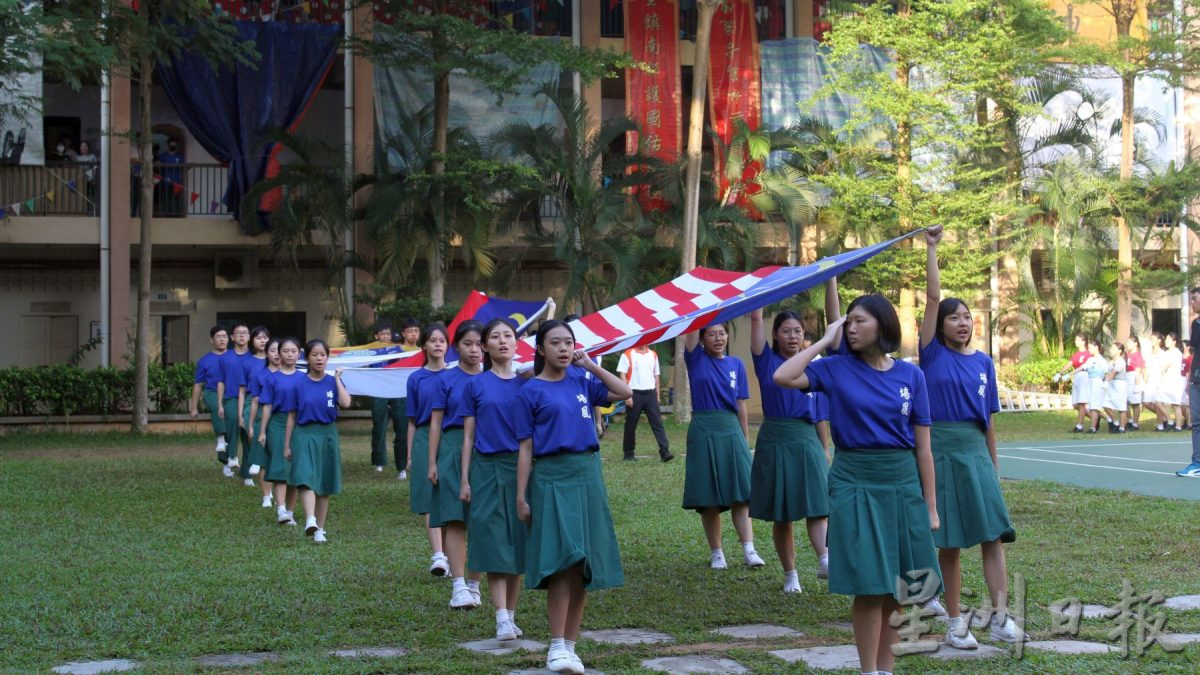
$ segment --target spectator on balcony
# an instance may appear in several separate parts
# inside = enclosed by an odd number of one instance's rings
[[[86,165],[83,172],[84,194],[87,201],[87,212],[90,217],[97,214],[97,197],[95,180],[97,171],[98,157],[92,153],[89,141],[80,141],[79,152],[74,154],[75,161]]]
[[[158,164],[164,165],[160,170],[160,194],[162,195],[160,203],[164,206],[164,215],[176,217],[184,216],[184,170],[180,168],[167,168],[165,165],[181,165],[185,163],[184,156],[180,154],[178,141],[174,138],[168,138],[167,151],[157,155]]]
[[[51,160],[61,162],[74,161],[77,154],[74,148],[74,142],[71,136],[67,134],[62,134],[59,139],[55,149],[55,153]]]

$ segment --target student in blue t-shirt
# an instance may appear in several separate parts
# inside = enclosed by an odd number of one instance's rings
[[[261,395],[264,381],[273,373],[278,371],[280,366],[279,338],[268,339],[264,349],[264,367],[254,370],[245,390],[246,402],[248,406],[247,431],[252,447],[256,448],[257,460],[260,464],[257,468],[262,474],[263,508],[270,508],[273,504],[272,484],[266,477],[266,467],[270,464],[265,442],[266,420],[262,414]],[[252,338],[252,345],[257,343],[256,339]]]
[[[821,392],[829,396],[831,425],[836,451],[829,473],[829,590],[834,593],[853,596],[853,624],[862,672],[892,671],[896,660],[890,648],[899,635],[888,619],[905,603],[925,601],[940,590],[941,580],[931,531],[939,526],[934,471],[929,442],[930,412],[924,376],[916,366],[888,355],[901,345],[901,326],[894,307],[880,295],[863,295],[852,302],[845,317],[832,322],[821,339],[777,368],[774,379],[781,386]],[[813,360],[817,355],[833,345],[843,327],[846,353]]]
[[[944,234],[940,225],[926,230],[927,258],[926,308],[920,335],[920,367],[926,377],[932,418],[931,447],[935,470],[939,528],[933,535],[945,587],[945,605],[949,618],[946,643],[958,649],[976,649],[978,645],[960,611],[961,581],[960,550],[981,545],[984,575],[995,614],[991,617],[990,634],[993,640],[1016,642],[1024,634],[1008,614],[1007,574],[1003,542],[1016,540],[999,481],[997,449],[992,416],[1000,410],[994,365],[989,356],[970,345],[975,332],[972,314],[966,303],[958,298],[941,298],[940,273],[936,250]]]
[[[466,574],[466,540],[468,509],[460,497],[463,441],[462,396],[467,383],[482,373],[482,323],[468,319],[457,326],[454,337],[454,345],[459,357],[458,365],[445,371],[438,379],[440,385],[431,404],[427,479],[431,485],[429,525],[442,530],[442,540],[452,579],[452,595],[449,605],[451,609],[469,609],[480,605],[479,572],[474,572],[468,582]],[[414,483],[422,478],[414,476]]]
[[[406,411],[408,418],[408,457],[407,472],[410,477],[410,507],[413,512],[425,516],[426,529],[432,552],[429,572],[436,576],[447,576],[450,572],[448,560],[443,551],[442,529],[430,527],[429,515],[431,504],[432,484],[427,480],[433,403],[440,389],[439,379],[445,371],[445,357],[448,347],[447,327],[439,323],[427,325],[422,331],[418,343],[425,354],[425,365],[409,376],[406,387]]]
[[[252,477],[258,475],[265,460],[265,449],[257,444],[257,436],[249,423],[251,400],[248,390],[260,370],[267,368],[266,345],[270,338],[269,330],[262,326],[257,326],[248,331],[247,351],[240,355],[243,383],[238,392],[238,403],[240,432],[239,437],[242,448],[242,458],[239,476],[253,484]],[[264,484],[262,488],[262,498],[267,501],[263,508],[270,508],[270,487]]]
[[[296,526],[294,511],[297,495],[296,486],[290,483],[290,463],[285,456],[286,425],[288,414],[296,410],[299,384],[304,374],[296,369],[300,354],[300,344],[296,338],[284,338],[279,345],[279,370],[264,377],[259,394],[259,402],[262,407],[262,422],[258,440],[267,450],[267,461],[262,479],[271,483],[277,512],[277,522],[281,525]]]
[[[687,432],[684,490],[682,508],[699,511],[710,552],[711,569],[726,569],[719,514],[728,510],[743,549],[745,565],[754,569],[766,565],[755,550],[752,526],[749,516],[751,462],[746,401],[749,397],[747,373],[741,360],[725,353],[728,337],[725,324],[717,322],[686,336],[685,358],[692,400],[693,417]]]
[[[574,651],[583,617],[587,591],[622,586],[624,577],[601,467],[592,408],[628,398],[632,392],[622,378],[599,367],[582,349],[577,351],[573,330],[561,320],[544,321],[535,336],[535,376],[522,386],[519,403],[513,412],[519,445],[516,500],[517,515],[530,527],[525,559],[526,587],[546,589],[550,642],[546,665],[550,671],[582,673],[585,667]],[[567,372],[571,364],[586,370],[592,379]]]
[[[785,574],[783,592],[799,594],[802,590],[797,573],[793,525],[794,521],[805,520],[810,543],[818,561],[817,578],[827,578],[828,566],[826,535],[828,513],[827,480],[829,459],[815,424],[828,419],[828,409],[817,401],[823,394],[780,387],[773,382],[774,371],[789,358],[800,351],[805,334],[800,314],[790,310],[782,311],[775,316],[769,342],[764,325],[762,308],[750,314],[750,342],[753,365],[759,384],[764,417],[756,442],[751,472],[750,518],[772,522],[774,544]]]
[[[239,402],[239,394],[241,387],[245,385],[242,358],[249,353],[249,327],[244,323],[235,323],[230,332],[231,347],[220,356],[221,378],[217,385],[217,398],[221,402],[219,414],[224,422],[227,434],[229,461],[223,474],[227,477],[234,477],[236,472],[241,466],[238,454],[239,442],[243,441]],[[245,478],[244,485],[253,486],[253,479]]]
[[[302,377],[298,386],[296,410],[288,413],[285,435],[285,458],[290,460],[290,482],[297,487],[300,500],[307,515],[305,533],[313,537],[313,542],[319,545],[326,542],[325,526],[331,496],[340,494],[342,486],[339,436],[336,427],[337,407],[350,408],[351,398],[341,381],[341,368],[331,376],[324,371],[330,353],[324,341],[317,339],[306,343],[305,351],[308,367],[307,375]]]
[[[228,461],[226,432],[217,395],[218,384],[221,380],[221,356],[227,351],[229,335],[224,327],[217,325],[210,328],[210,339],[213,350],[200,358],[195,365],[194,384],[189,411],[192,419],[197,419],[199,414],[198,407],[201,394],[210,417],[212,429],[216,439],[217,460],[224,466]]]
[[[460,499],[470,507],[470,518],[467,525],[469,542],[467,568],[487,574],[489,591],[496,610],[496,640],[512,640],[523,634],[514,622],[525,558],[526,529],[517,517],[515,500],[517,458],[519,446],[513,414],[521,388],[527,380],[514,372],[512,361],[518,347],[514,330],[508,319],[496,318],[483,327],[484,373],[466,381],[462,397],[463,439],[461,453],[461,474]]]

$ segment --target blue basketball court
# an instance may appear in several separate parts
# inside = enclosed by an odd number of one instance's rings
[[[1081,435],[1079,440],[1044,442],[1019,442],[999,443],[998,449],[1002,477],[1013,479],[1039,479],[1087,487],[1129,491],[1146,495],[1174,498],[1200,500],[1200,478],[1181,478],[1174,473],[1189,464],[1191,455],[1191,435],[1187,433],[1140,431],[1115,436],[1107,434]]]

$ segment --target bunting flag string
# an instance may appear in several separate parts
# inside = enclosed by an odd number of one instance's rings
[[[39,201],[44,199],[48,203],[53,205],[56,201],[56,190],[52,189],[41,194],[0,207],[0,221],[5,220],[10,216],[19,217],[24,209],[27,215],[36,212]],[[179,195],[184,191],[185,186],[171,179],[155,173],[154,178],[154,184],[165,184],[170,186],[174,194]],[[92,201],[80,193],[77,180],[70,180],[65,183],[66,188],[69,192],[82,196],[87,203]],[[195,204],[201,196],[198,192],[189,192],[189,204]],[[210,210],[215,212],[220,206],[219,202],[213,200],[210,204]]]

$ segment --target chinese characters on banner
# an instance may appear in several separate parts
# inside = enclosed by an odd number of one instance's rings
[[[760,66],[753,0],[722,0],[715,11],[710,35],[709,98],[712,125],[726,145],[730,142],[735,131],[734,120],[740,118],[753,131],[761,125]],[[725,194],[729,184],[724,177],[724,158],[716,154],[714,164],[721,194]],[[748,164],[742,180],[751,180],[760,167]],[[746,205],[740,194],[738,202]]]
[[[681,96],[678,48],[679,30],[679,8],[677,0],[624,0],[625,47],[635,60],[652,65],[653,73],[631,68],[626,71],[626,99],[627,115],[636,121],[642,131],[641,138],[635,133],[627,134],[627,154],[635,154],[640,143],[644,153],[670,163],[676,161],[681,145]],[[652,209],[663,207],[659,200],[643,192],[640,200],[644,208]]]

